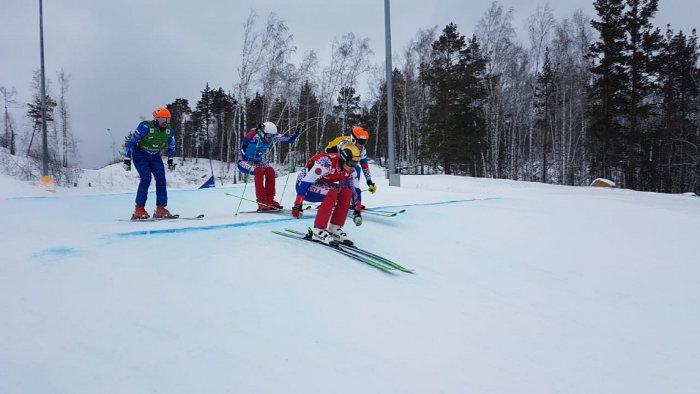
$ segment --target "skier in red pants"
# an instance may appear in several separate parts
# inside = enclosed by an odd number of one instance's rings
[[[360,151],[356,146],[349,144],[336,153],[321,153],[314,156],[309,160],[297,178],[296,187],[297,195],[291,214],[298,219],[303,216],[303,201],[321,202],[314,223],[314,229],[311,235],[313,239],[326,244],[333,242],[352,244],[347,235],[342,229],[348,214],[356,185],[355,169],[360,159]],[[361,223],[361,205],[357,202],[353,218],[356,223]]]
[[[259,211],[278,210],[283,208],[278,202],[274,200],[276,192],[275,187],[275,170],[263,159],[265,154],[275,142],[281,142],[293,144],[296,140],[301,131],[302,125],[298,126],[294,134],[290,135],[279,135],[276,125],[271,122],[265,122],[257,127],[250,130],[244,137],[241,144],[240,158],[237,163],[238,169],[245,174],[252,174],[254,177],[256,197]]]

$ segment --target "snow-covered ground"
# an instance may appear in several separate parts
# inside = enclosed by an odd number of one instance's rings
[[[407,209],[394,219],[366,215],[364,225],[345,227],[356,243],[416,270],[416,274],[387,274],[322,247],[273,235],[271,230],[289,227],[302,229],[312,224],[313,212],[300,221],[278,214],[245,213],[233,216],[239,201],[223,193],[241,194],[243,184],[196,191],[194,180],[186,189],[171,190],[169,209],[184,216],[206,214],[204,221],[125,222],[133,208],[135,177],[114,166],[101,170],[102,181],[51,193],[0,175],[0,393],[674,393],[700,393],[700,271],[698,241],[700,234],[700,199],[696,197],[446,176],[401,176],[401,188],[389,187],[378,167],[373,168],[379,191],[365,197],[366,206]],[[294,198],[292,175],[282,201],[289,206]],[[278,178],[279,196],[287,178]],[[242,210],[254,209],[253,204],[243,201]],[[149,196],[148,210],[153,210],[154,196]],[[254,197],[250,186],[245,197]],[[109,170],[111,186],[105,186]]]

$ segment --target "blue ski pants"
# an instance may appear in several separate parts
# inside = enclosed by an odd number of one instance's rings
[[[167,191],[166,184],[165,169],[161,155],[158,153],[154,154],[150,154],[140,149],[134,148],[132,156],[132,160],[133,164],[140,176],[140,180],[135,201],[136,205],[145,206],[147,200],[147,196],[152,177],[155,178],[156,186],[156,204],[162,206],[167,206]]]

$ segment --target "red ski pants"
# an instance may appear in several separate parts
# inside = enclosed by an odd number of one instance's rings
[[[349,187],[344,187],[339,189],[336,188],[328,190],[322,200],[315,219],[314,227],[322,229],[326,229],[330,218],[330,223],[342,227],[345,223],[352,199],[352,191]]]

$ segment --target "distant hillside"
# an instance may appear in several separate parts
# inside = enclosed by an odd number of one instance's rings
[[[169,188],[197,188],[206,182],[211,175],[211,168],[213,168],[217,186],[234,184],[234,177],[238,174],[234,163],[229,164],[214,160],[211,167],[208,159],[195,159],[188,158],[185,162],[180,158],[175,158],[176,170],[171,172],[166,170],[167,183]],[[125,171],[120,162],[95,170],[82,170],[77,182],[79,187],[83,188],[88,187],[98,190],[121,191],[134,191],[139,181],[138,173],[133,167],[131,171]],[[154,187],[154,181],[151,186]]]
[[[0,146],[0,174],[4,174],[21,181],[37,180],[41,175],[41,162],[23,155],[11,155],[8,149]]]
[[[88,169],[72,168],[66,169],[57,175],[52,173],[59,188],[86,188],[101,192],[108,191],[120,192],[127,191],[134,191],[140,179],[134,167],[130,172],[125,171],[120,163],[115,163],[96,170]],[[167,172],[168,188],[196,188],[202,185],[211,175],[213,169],[217,186],[234,184],[234,178],[239,175],[234,163],[229,164],[214,160],[210,166],[209,159],[193,159],[189,158],[184,161],[180,158],[175,158],[178,167],[172,172]],[[11,155],[7,149],[0,147],[0,173],[19,181],[35,184],[41,176],[42,166],[41,161],[30,157]],[[285,174],[284,168],[278,167],[278,176]]]

